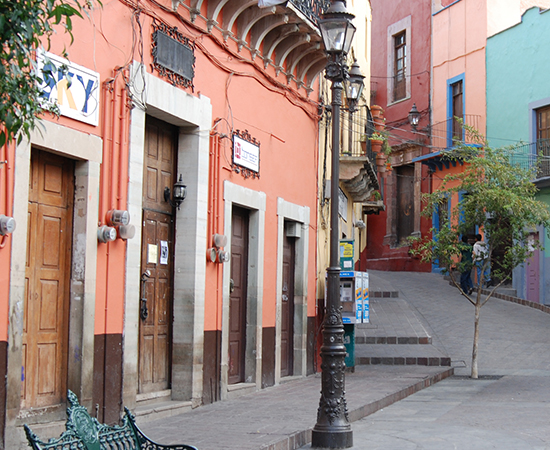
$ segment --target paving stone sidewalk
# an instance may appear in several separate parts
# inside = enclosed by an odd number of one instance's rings
[[[306,378],[292,381],[233,399],[200,407],[192,411],[160,420],[147,422],[140,426],[148,436],[162,444],[192,444],[200,450],[286,450],[298,448],[311,441],[311,428],[315,425],[320,393],[320,374]],[[346,374],[346,395],[350,421],[355,421],[431,385],[453,373],[451,368],[412,366],[365,366],[357,368],[355,372]]]
[[[188,412],[160,420],[142,423],[142,428],[147,435],[161,443],[171,444],[186,443],[194,445],[201,450],[246,449],[255,450],[293,450],[311,441],[311,430],[316,421],[316,414],[320,396],[320,374],[302,379],[294,379],[279,385],[233,399],[204,406]],[[401,297],[390,281],[382,274],[373,274],[370,280],[371,306],[371,323],[356,328],[358,361],[368,354],[385,358],[397,358],[414,355],[427,358],[423,364],[406,365],[404,360],[401,365],[356,365],[355,372],[346,374],[346,395],[350,421],[356,421],[441,380],[452,374],[452,368],[438,365],[429,366],[429,357],[445,357],[444,352],[430,345],[431,337],[423,318]],[[370,346],[371,338],[384,343]]]
[[[447,281],[435,274],[402,273],[381,273],[392,285],[428,326],[427,331],[432,337],[433,345],[451,357],[455,375],[352,424],[354,444],[353,450],[438,450],[445,449],[474,450],[541,450],[550,449],[550,428],[547,423],[550,412],[550,317],[548,308],[504,298],[490,299],[481,311],[479,358],[479,380],[469,378],[473,332],[473,306],[453,288],[449,289]]]

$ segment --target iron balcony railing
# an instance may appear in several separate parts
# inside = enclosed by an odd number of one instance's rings
[[[327,10],[331,3],[330,0],[290,0],[289,3],[290,3],[310,20],[313,24],[318,25],[318,24],[323,12]]]
[[[520,145],[508,148],[510,155],[510,162],[525,169],[533,171],[534,180],[549,177],[550,177],[550,139],[541,139],[536,142],[527,144]]]
[[[432,148],[435,147],[434,152],[438,149],[445,149],[452,148],[455,144],[456,140],[468,144],[476,144],[478,143],[475,137],[475,131],[479,131],[481,116],[477,115],[464,115],[462,119],[460,120],[453,118],[431,125],[430,130]]]

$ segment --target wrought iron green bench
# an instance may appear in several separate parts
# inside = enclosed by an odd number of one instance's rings
[[[79,404],[77,396],[69,390],[68,395],[68,401],[70,405],[67,409],[66,431],[62,433],[60,437],[51,439],[46,442],[41,441],[33,431],[25,424],[24,427],[29,444],[33,450],[197,450],[195,446],[183,445],[163,445],[155,443],[142,433],[136,424],[133,414],[126,408],[124,418],[121,426],[110,426],[100,423],[89,415],[87,409]]]

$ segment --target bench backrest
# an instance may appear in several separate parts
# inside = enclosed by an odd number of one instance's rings
[[[77,396],[69,390],[68,395],[69,406],[67,412],[66,431],[58,438],[51,439],[47,442],[41,441],[26,424],[24,427],[29,443],[34,450],[95,450],[114,449],[135,450],[140,448],[139,441],[135,433],[134,428],[129,422],[129,417],[126,413],[121,426],[110,426],[100,423],[88,413],[87,409],[79,404]]]

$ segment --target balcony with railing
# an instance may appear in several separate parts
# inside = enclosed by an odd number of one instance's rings
[[[330,0],[290,0],[287,5],[298,10],[309,20],[317,26],[322,14],[331,4]]]
[[[510,163],[521,167],[524,169],[532,171],[533,181],[535,181],[550,177],[550,139],[542,139],[537,142],[519,145],[507,149],[510,155]]]
[[[289,85],[293,80],[298,88],[310,92],[312,83],[320,72],[325,69],[326,58],[318,25],[322,12],[330,6],[330,0],[292,0],[273,6],[262,8],[258,7],[258,0],[191,0],[189,6],[181,0],[172,0],[172,8],[177,12],[179,8],[187,8],[192,21],[209,33],[218,30],[225,41],[232,40],[237,44],[239,53],[245,58],[262,63],[266,68],[270,66],[274,67],[277,75],[285,74]]]
[[[431,144],[433,151],[437,151],[451,148],[455,145],[457,141],[467,144],[479,144],[474,133],[479,130],[481,119],[481,115],[464,115],[461,121],[453,118],[434,124],[429,127],[429,134],[431,138]]]
[[[365,106],[353,114],[343,108],[341,112],[340,122],[341,126],[340,135],[341,139],[340,146],[340,180],[350,194],[354,202],[362,203],[366,201],[370,198],[373,191],[379,189],[379,186],[375,161],[375,154],[372,149],[367,124],[369,120],[372,122],[372,117]]]

